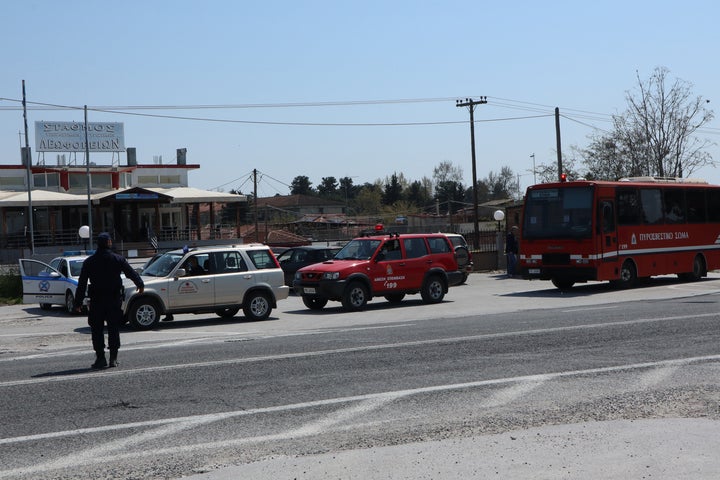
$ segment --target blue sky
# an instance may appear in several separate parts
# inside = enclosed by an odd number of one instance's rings
[[[260,171],[259,195],[287,194],[293,177],[306,174],[316,187],[324,176],[351,177],[356,185],[401,172],[410,181],[430,176],[440,162],[449,161],[463,169],[467,187],[472,177],[468,110],[455,107],[455,99],[488,97],[488,103],[475,108],[477,173],[481,179],[507,165],[518,175],[522,189],[533,182],[531,154],[538,163],[556,163],[554,109],[560,107],[563,151],[569,154],[571,145],[585,146],[594,129],[609,130],[610,116],[626,110],[626,95],[659,66],[669,68],[669,77],[691,82],[693,94],[720,105],[718,48],[720,7],[716,1],[550,1],[546,2],[424,1],[125,1],[121,2],[26,0],[1,6],[0,164],[18,164],[23,120],[19,104],[25,79],[28,104],[41,103],[78,107],[78,110],[29,110],[30,145],[34,145],[34,121],[83,121],[82,107],[113,107],[126,113],[89,112],[89,122],[124,122],[126,146],[137,147],[139,163],[151,163],[160,154],[164,163],[174,163],[176,148],[187,148],[187,161],[202,166],[189,174],[191,187],[252,192],[251,171]],[[716,119],[701,134],[715,143],[720,140],[720,120]],[[707,168],[693,175],[720,184],[720,168]],[[94,154],[90,159],[100,164],[110,164],[110,155]],[[720,161],[720,148],[710,149],[714,161]],[[55,163],[55,154],[46,154],[46,163]]]

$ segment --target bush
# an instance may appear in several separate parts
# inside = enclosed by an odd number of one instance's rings
[[[7,304],[13,304],[22,303],[22,284],[21,277],[17,274],[6,273],[4,274],[0,274],[0,303]]]

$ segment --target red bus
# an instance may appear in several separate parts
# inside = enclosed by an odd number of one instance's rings
[[[631,287],[638,279],[660,275],[675,274],[683,280],[698,280],[712,270],[720,268],[720,186],[690,180],[641,177],[612,182],[604,181],[577,181],[541,184],[528,187],[524,203],[518,270],[525,279],[551,280],[558,289],[570,289],[575,283],[590,281],[609,281],[620,287]]]

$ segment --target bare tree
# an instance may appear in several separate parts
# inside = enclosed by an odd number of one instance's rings
[[[697,131],[714,118],[713,111],[705,109],[708,101],[699,96],[694,98],[691,93],[692,84],[676,78],[669,86],[668,74],[669,70],[663,67],[657,67],[647,81],[643,82],[638,75],[638,88],[635,94],[627,93],[628,110],[623,117],[614,119],[615,134],[627,150],[632,167],[630,170],[663,177],[682,177],[712,163],[712,158],[706,150],[713,142],[696,137]]]
[[[463,172],[462,167],[453,165],[452,161],[441,161],[433,170],[433,180],[436,185],[446,182],[454,182],[462,185],[463,177]]]

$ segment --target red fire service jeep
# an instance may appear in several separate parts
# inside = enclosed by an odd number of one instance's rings
[[[384,296],[389,302],[398,303],[407,295],[420,292],[424,303],[437,303],[442,301],[449,287],[462,282],[463,274],[459,271],[454,249],[449,239],[443,234],[391,234],[356,238],[351,241],[331,260],[301,268],[296,273],[293,284],[295,292],[302,295],[303,302],[310,309],[321,310],[329,300],[341,301],[344,309],[353,311],[362,309],[373,296]]]

